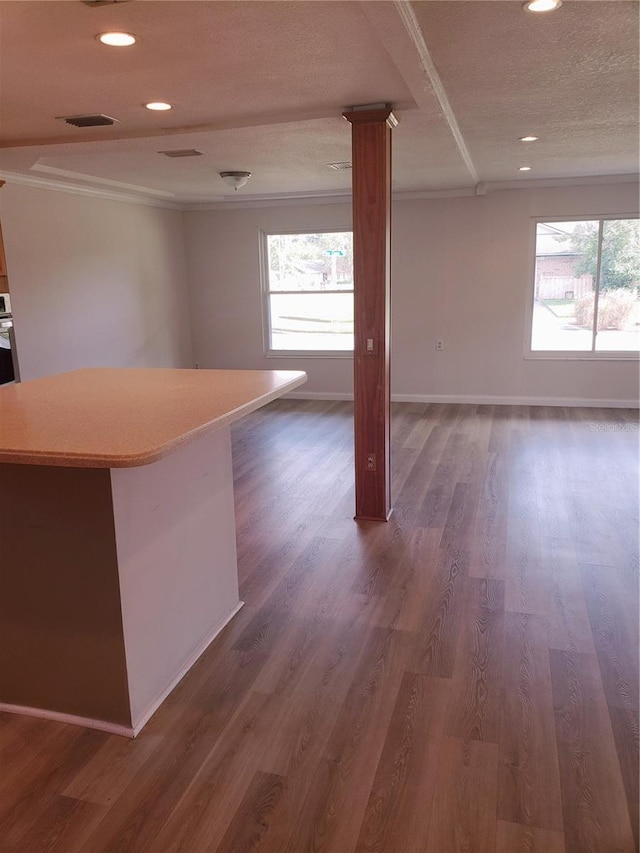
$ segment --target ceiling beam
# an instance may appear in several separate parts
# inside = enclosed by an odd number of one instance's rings
[[[362,9],[411,93],[419,109],[427,113],[437,111],[444,119],[452,135],[459,153],[474,185],[479,182],[478,173],[469,151],[443,84],[429,51],[425,38],[410,2],[399,0],[392,3],[368,2],[361,3]]]

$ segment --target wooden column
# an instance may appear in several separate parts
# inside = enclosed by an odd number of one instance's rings
[[[342,114],[352,125],[354,280],[354,318],[355,326],[354,359],[356,519],[386,521],[391,513],[390,479],[390,265],[391,149],[391,130],[397,123],[389,105],[377,105],[370,108],[356,108]]]
[[[0,292],[8,292],[9,290],[5,256],[1,225],[0,223]],[[4,180],[0,180],[0,189],[4,186],[5,182]]]

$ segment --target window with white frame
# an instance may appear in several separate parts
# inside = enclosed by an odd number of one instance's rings
[[[353,244],[351,231],[324,231],[319,232],[262,234],[264,321],[266,351],[271,354],[286,354],[349,355],[353,350]]]
[[[636,217],[539,221],[536,225],[536,245],[533,305],[531,329],[531,353],[564,355],[568,353],[588,357],[637,355],[640,350],[640,223]]]

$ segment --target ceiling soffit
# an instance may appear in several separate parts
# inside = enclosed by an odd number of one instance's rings
[[[401,123],[393,134],[394,190],[401,193],[460,192],[516,180],[524,157],[533,167],[525,182],[631,174],[637,171],[638,134],[638,6],[630,0],[601,0],[597,3],[567,2],[552,16],[524,14],[520,0],[429,0],[425,2],[326,2],[322,0],[283,2],[140,0],[91,8],[75,0],[0,3],[0,172],[77,188],[83,186],[167,203],[204,204],[226,199],[324,197],[349,193],[350,173],[331,170],[325,164],[350,159],[350,127],[339,117],[346,106],[381,101],[392,103]],[[54,116],[99,111],[121,119],[113,128],[82,130],[66,126]],[[132,49],[112,50],[99,45],[92,36],[111,28],[137,33],[142,41]],[[220,182],[218,171],[243,168],[254,173],[250,184],[238,194]],[[198,148],[202,157],[170,160],[157,152],[173,148]],[[176,104],[171,113],[153,114],[143,108],[148,99],[161,99]],[[517,138],[532,131],[542,138],[526,147]]]

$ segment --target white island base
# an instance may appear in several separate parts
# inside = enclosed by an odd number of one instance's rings
[[[2,591],[0,637],[0,709],[54,719],[134,737],[203,651],[241,607],[238,591],[230,436],[229,426],[213,430],[182,446],[152,464],[126,468],[84,468],[15,464],[2,465]]]

